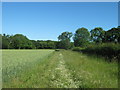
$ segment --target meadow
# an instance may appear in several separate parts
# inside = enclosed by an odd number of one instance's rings
[[[110,63],[105,61],[104,58],[100,58],[91,56],[88,56],[79,52],[72,51],[68,50],[62,50],[58,51],[52,50],[47,50],[41,49],[43,50],[2,50],[2,69],[3,67],[2,74],[2,79],[3,88],[118,88],[118,64],[115,62]]]

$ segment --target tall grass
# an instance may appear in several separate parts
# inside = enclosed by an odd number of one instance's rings
[[[117,88],[118,86],[118,66],[116,62],[112,63],[105,62],[102,58],[93,57],[91,56],[87,56],[81,53],[69,51],[65,51],[63,52],[62,52],[64,56],[64,59],[66,63],[67,68],[70,70],[71,74],[71,75],[73,79],[80,88]]]
[[[53,52],[53,50],[46,50],[48,51],[44,50],[4,50],[2,51],[3,53],[3,60],[2,67],[3,65],[2,69],[3,68],[2,72],[3,80],[3,87],[22,87],[22,85],[24,86],[22,82],[26,82],[28,78],[29,79],[30,78],[29,75],[30,73],[30,75],[35,71],[38,69],[34,67],[38,66],[39,63],[43,62],[43,60],[48,58]],[[18,77],[23,77],[21,78],[22,80],[22,81],[18,79],[20,78]]]

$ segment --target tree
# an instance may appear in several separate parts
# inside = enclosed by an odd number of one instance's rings
[[[72,33],[70,32],[63,32],[62,34],[58,36],[58,40],[60,41],[59,46],[60,48],[65,49],[69,49],[71,47],[70,38],[72,37]]]
[[[117,30],[118,32],[118,43],[120,43],[120,27],[119,25],[117,29],[119,30]]]
[[[25,36],[21,34],[17,34],[13,36],[12,39],[12,43],[15,49],[31,49],[32,47],[32,42]]]
[[[120,28],[120,26],[116,27],[119,28]]]
[[[8,49],[9,41],[9,35],[3,34],[2,39],[2,48],[4,49]]]
[[[109,30],[105,33],[105,41],[108,42],[119,42],[120,44],[120,28],[119,27],[117,28],[113,28]]]
[[[104,35],[105,31],[100,27],[97,27],[95,28],[90,31],[91,35],[92,42],[93,41],[97,43],[99,43],[103,41],[104,39]]]
[[[74,45],[77,47],[81,46],[82,47],[86,46],[89,41],[90,34],[88,30],[89,29],[87,29],[83,27],[78,29],[77,29],[75,33],[73,38],[74,42]]]
[[[0,49],[2,49],[2,35],[0,33]]]
[[[56,48],[55,44],[56,43],[50,40],[47,40],[47,48],[50,49],[55,49]]]

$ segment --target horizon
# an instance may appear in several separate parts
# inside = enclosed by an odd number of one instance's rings
[[[3,28],[2,33],[9,34],[9,35],[22,34],[26,36],[31,40],[49,40],[58,41],[57,38],[61,33],[66,31],[74,33],[79,28],[85,27],[86,28],[90,31],[90,30],[95,28],[96,27],[102,27],[105,31],[118,26],[118,2],[17,2],[19,3],[13,2],[4,2],[2,6]]]

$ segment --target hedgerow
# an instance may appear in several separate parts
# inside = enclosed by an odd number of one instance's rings
[[[106,58],[106,60],[111,61],[116,61],[114,60],[119,61],[120,59],[120,44],[110,43],[104,43],[102,44],[94,44],[90,45],[84,49],[76,48],[73,49],[73,51],[80,51],[84,53],[97,55],[98,56],[102,56]]]

